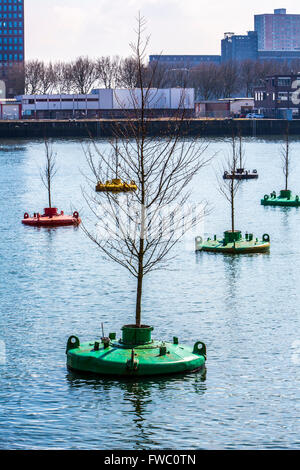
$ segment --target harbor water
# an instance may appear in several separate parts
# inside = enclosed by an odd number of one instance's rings
[[[270,254],[231,256],[195,252],[192,238],[184,240],[174,248],[170,270],[153,272],[146,278],[143,303],[143,322],[154,326],[153,338],[171,340],[174,335],[187,344],[200,340],[207,344],[207,373],[173,377],[123,380],[82,376],[67,371],[65,350],[68,337],[74,334],[87,341],[100,338],[102,321],[106,332],[116,332],[119,336],[122,325],[133,322],[135,309],[135,281],[126,270],[106,260],[80,228],[36,229],[20,224],[24,213],[41,212],[47,205],[47,193],[41,182],[39,169],[44,163],[44,144],[42,140],[0,140],[0,449],[285,449],[300,448],[300,248],[300,209],[263,207],[259,203],[264,194],[283,189],[284,180],[280,155],[281,140],[246,138],[246,168],[260,172],[258,180],[241,182],[236,207],[236,228],[260,236],[268,232],[272,241]],[[58,172],[53,184],[53,200],[57,208],[71,214],[76,208],[83,220],[93,218],[82,195],[89,173],[83,149],[86,143],[74,140],[54,140],[53,147],[57,155]],[[191,186],[193,201],[208,200],[211,210],[199,228],[206,236],[221,235],[230,228],[230,206],[219,191],[216,173],[221,173],[231,145],[224,140],[212,139],[206,154],[216,154],[212,163],[198,174]],[[289,189],[300,196],[300,140],[294,139]],[[97,144],[105,149],[109,143],[101,139]]]

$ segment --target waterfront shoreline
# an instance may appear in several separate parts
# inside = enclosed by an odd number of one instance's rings
[[[209,136],[220,137],[231,136],[233,132],[241,132],[243,136],[279,136],[285,134],[287,122],[289,122],[290,135],[300,135],[300,120],[288,121],[281,119],[263,119],[259,120],[241,119],[222,119],[200,118],[192,118],[180,120],[173,118],[148,119],[148,136],[157,137],[174,133],[180,124],[182,136],[195,136],[204,137]],[[71,120],[67,120],[12,120],[0,121],[0,138],[27,138],[72,137],[114,137],[117,128],[132,135],[132,128],[137,120],[119,119],[93,119]]]

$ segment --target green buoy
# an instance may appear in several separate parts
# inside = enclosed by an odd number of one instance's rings
[[[231,178],[223,178],[223,181],[219,179],[219,189],[222,194],[230,205],[231,225],[231,229],[224,232],[224,238],[217,238],[217,235],[214,235],[213,239],[209,238],[205,241],[201,236],[195,237],[195,250],[208,252],[228,254],[242,254],[261,253],[269,251],[270,247],[270,237],[266,232],[260,240],[247,232],[243,238],[241,231],[235,229],[235,201],[241,182],[241,178],[235,178],[239,171],[237,166],[239,161],[240,168],[244,168],[243,161],[243,152],[242,137],[239,131],[239,141],[233,131],[231,143],[232,154],[228,159],[227,165]]]
[[[106,376],[122,376],[126,377],[137,376],[144,376],[163,375],[201,371],[205,371],[206,352],[206,348],[205,344],[199,341],[193,347],[181,345],[175,336],[172,343],[152,340],[151,335],[153,328],[148,326],[142,326],[138,328],[134,325],[127,325],[122,328],[122,338],[117,342],[115,333],[110,334],[108,338],[103,338],[99,341],[81,344],[79,339],[75,336],[70,337],[67,344],[67,365],[70,370],[84,372],[93,373]]]
[[[260,253],[269,251],[270,247],[270,238],[268,234],[263,235],[262,239],[254,238],[252,234],[245,233],[245,237],[242,237],[241,231],[225,231],[223,239],[218,239],[216,234],[213,239],[208,238],[205,242],[199,235],[195,240],[195,251],[201,251],[219,253],[239,254]]]
[[[289,185],[289,179],[291,159],[291,151],[289,139],[289,124],[288,122],[285,134],[285,143],[281,149],[282,168],[284,175],[285,179],[285,183],[284,190],[281,190],[278,197],[274,190],[270,195],[266,194],[262,200],[261,198],[261,205],[266,206],[296,207],[300,207],[299,195],[293,196],[292,191],[288,189]]]
[[[288,190],[281,190],[279,196],[277,196],[275,191],[274,191],[269,195],[266,194],[262,200],[261,201],[261,205],[268,206],[273,206],[294,207],[298,207],[300,206],[300,202],[299,197],[298,195],[294,196],[293,197],[292,191]]]

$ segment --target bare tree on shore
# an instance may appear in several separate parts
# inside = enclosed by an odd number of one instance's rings
[[[54,82],[53,86],[55,92],[60,94],[65,93],[69,94],[75,90],[73,81],[72,80],[72,67],[70,63],[67,63],[59,61],[53,64]]]
[[[138,65],[134,57],[129,57],[122,60],[120,65],[119,74],[119,78],[118,82],[119,86],[130,89],[135,88],[139,86],[139,72]],[[146,72],[146,67],[143,63],[142,74],[144,80]],[[152,73],[150,76],[152,77]]]
[[[97,231],[83,226],[85,233],[100,249],[105,256],[127,269],[137,279],[135,325],[138,329],[142,324],[142,298],[144,277],[151,272],[168,265],[173,247],[189,229],[199,223],[205,208],[188,204],[190,196],[189,184],[193,178],[209,160],[204,154],[207,147],[192,139],[180,139],[184,109],[178,117],[174,133],[154,140],[149,137],[147,114],[147,104],[152,98],[152,84],[155,74],[155,67],[151,78],[147,77],[147,86],[144,82],[144,66],[149,38],[145,36],[145,19],[139,16],[136,29],[137,38],[136,43],[131,44],[132,59],[137,65],[139,89],[132,97],[135,118],[127,123],[127,127],[116,126],[115,133],[117,139],[112,141],[110,152],[106,153],[93,142],[86,149],[86,155],[95,183],[104,179],[108,173],[114,175],[116,159],[118,162],[118,176],[127,182],[135,181],[138,189],[134,192],[118,195],[109,192],[96,195],[88,195],[85,191],[84,196],[96,219]]]
[[[119,79],[120,69],[120,58],[117,56],[113,57],[103,56],[96,60],[96,72],[100,85],[107,89],[116,88]]]
[[[44,64],[44,62],[41,68],[40,85],[39,90],[41,94],[46,94],[51,93],[55,90],[56,82],[55,71],[51,62],[48,64]]]
[[[34,95],[39,93],[40,89],[41,79],[43,67],[43,62],[38,60],[30,60],[32,61],[27,61],[25,65],[25,93],[30,95]]]
[[[192,77],[192,84],[195,89],[197,96],[201,97],[204,100],[209,100],[215,98],[220,94],[217,89],[219,81],[219,66],[214,64],[204,64],[194,69]]]
[[[263,61],[248,60],[240,62],[230,62],[218,64],[206,63],[195,67],[191,64],[168,64],[160,60],[158,62],[143,63],[143,79],[146,84],[152,79],[152,86],[164,88],[177,87],[181,86],[194,88],[199,99],[207,100],[232,97],[236,94],[252,96],[254,87],[260,85],[262,80],[271,75],[278,74],[298,73],[300,60],[295,60],[291,62]],[[39,60],[30,60],[25,63],[25,94],[52,93],[88,93],[95,85],[106,88],[124,88],[131,89],[139,86],[139,77],[137,64],[133,56],[125,58],[103,56],[95,60],[85,57],[80,57],[73,61],[67,62],[46,63]],[[155,77],[153,77],[153,69],[155,69]]]
[[[74,91],[76,91],[80,94],[85,94],[89,93],[92,87],[96,81],[97,77],[96,69],[94,61],[93,61],[87,57],[80,57],[71,63],[70,75],[71,74],[70,78]]]

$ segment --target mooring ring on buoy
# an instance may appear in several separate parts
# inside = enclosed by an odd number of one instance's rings
[[[195,343],[193,351],[193,354],[202,355],[206,358],[206,347],[205,343],[199,341]]]
[[[73,349],[78,349],[80,346],[80,342],[79,338],[75,336],[70,336],[68,340],[66,352]]]
[[[24,214],[24,219],[28,219],[29,218],[29,214],[27,213]]]
[[[73,217],[77,219],[79,218],[79,214],[76,210],[73,214]]]
[[[265,242],[269,242],[270,241],[270,237],[269,234],[264,234],[263,237],[263,241]]]
[[[266,194],[264,197],[264,200],[268,200],[269,199],[269,195]]]

